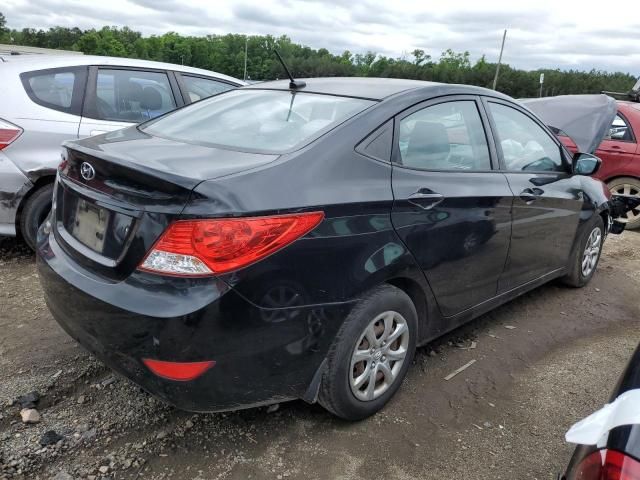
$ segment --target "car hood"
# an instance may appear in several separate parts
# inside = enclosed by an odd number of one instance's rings
[[[595,95],[568,95],[520,100],[523,104],[533,112],[549,126],[562,131],[574,141],[581,152],[593,154],[608,132],[617,112],[616,101],[611,97],[601,94]]]

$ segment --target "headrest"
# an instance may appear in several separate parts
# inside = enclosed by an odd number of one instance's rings
[[[143,88],[138,82],[128,81],[122,85],[120,91],[120,95],[122,99],[129,101],[140,101],[142,96]]]
[[[423,168],[436,167],[435,163],[443,161],[447,159],[450,152],[450,141],[445,127],[442,123],[435,122],[417,121],[410,135],[405,159],[403,159],[403,164]]]
[[[145,86],[142,91],[141,100],[140,104],[141,108],[149,110],[160,110],[162,107],[162,98],[161,94],[157,90],[149,86]]]

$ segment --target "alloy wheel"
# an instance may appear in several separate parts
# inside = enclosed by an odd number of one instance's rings
[[[371,401],[377,399],[389,389],[397,379],[408,352],[410,336],[408,325],[404,317],[396,311],[386,311],[373,319],[365,329],[356,343],[351,359],[349,379],[351,390],[355,397],[362,401]]]
[[[582,260],[581,269],[583,277],[588,277],[592,273],[596,266],[599,257],[602,239],[602,233],[600,228],[596,227],[591,232],[586,243]]]
[[[613,194],[617,194],[635,196],[640,196],[640,188],[636,185],[628,183],[624,183],[615,186],[609,190]],[[625,213],[620,217],[616,219],[623,223],[634,222],[640,219],[640,206]]]

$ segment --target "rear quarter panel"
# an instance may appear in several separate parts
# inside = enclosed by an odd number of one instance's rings
[[[353,119],[300,151],[284,155],[270,164],[237,174],[204,182],[195,189],[192,200],[183,213],[183,217],[251,216],[322,210],[326,219],[308,235],[258,263],[221,277],[241,295],[255,305],[270,308],[336,303],[353,303],[365,292],[376,285],[397,277],[408,279],[426,292],[428,288],[422,273],[393,228],[390,217],[393,198],[391,187],[391,163],[367,157],[355,151],[355,145],[393,115],[384,107],[367,113],[368,121]]]
[[[0,63],[0,76],[3,87],[2,103],[0,101],[0,118],[4,119],[19,126],[24,130],[23,134],[10,146],[2,152],[23,172],[33,181],[43,174],[53,173],[60,161],[60,146],[63,141],[77,138],[80,117],[75,115],[50,109],[34,103],[27,94],[21,82],[19,64],[7,62],[6,64]],[[45,67],[29,68],[29,70],[37,70]]]
[[[367,158],[352,151],[343,152],[314,150],[294,158],[282,159],[264,168],[203,183],[195,191],[192,200],[183,213],[184,218],[190,217],[239,215],[254,216],[292,212],[322,210],[326,219],[311,233],[271,256],[251,266],[222,277],[244,296],[257,305],[276,307],[268,304],[264,289],[273,290],[279,285],[295,291],[299,302],[304,305],[350,301],[367,289],[382,281],[386,270],[408,254],[391,225],[390,210],[393,199],[390,185],[391,165]]]
[[[72,117],[54,120],[23,118],[17,118],[11,121],[24,129],[23,133],[16,142],[4,150],[6,156],[33,181],[44,175],[55,175],[55,171],[61,160],[60,155],[62,142],[77,138],[79,118],[69,114],[59,113],[63,117]]]

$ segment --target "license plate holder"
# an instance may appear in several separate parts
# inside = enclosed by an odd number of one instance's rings
[[[83,199],[78,199],[71,234],[79,241],[96,252],[102,253],[104,249],[105,238],[109,220],[109,212],[105,209],[98,206]]]

